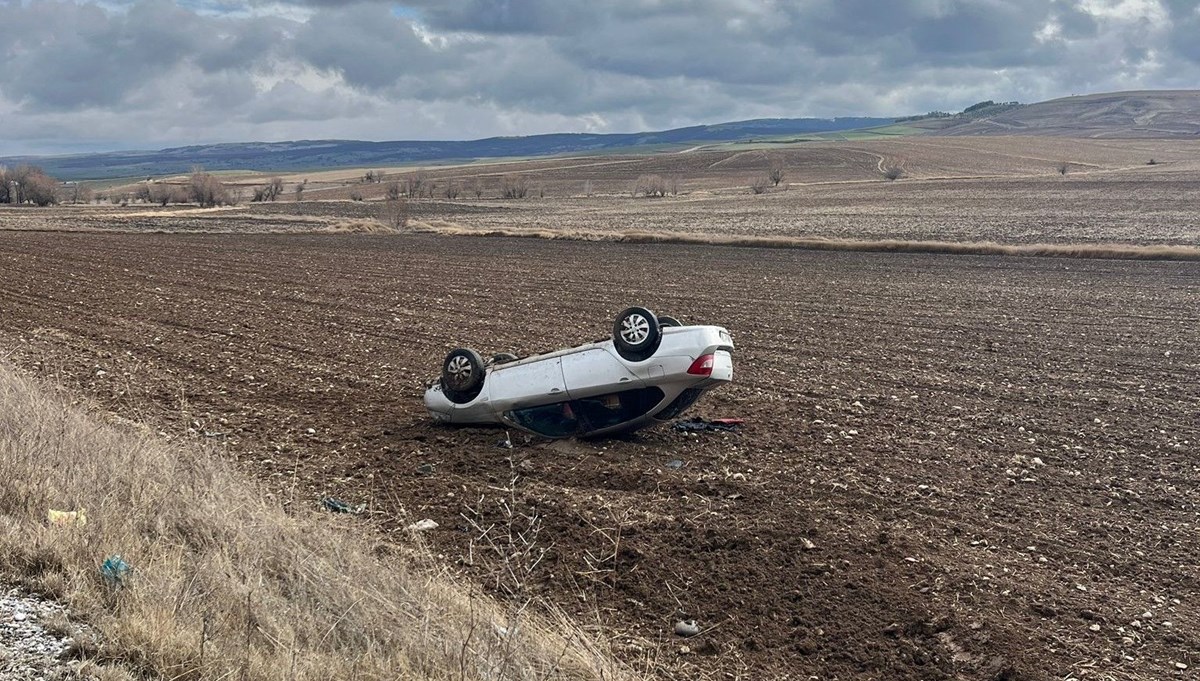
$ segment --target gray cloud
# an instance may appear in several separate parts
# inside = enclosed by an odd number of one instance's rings
[[[1194,0],[775,0],[406,0],[103,0],[7,0],[0,40],[0,114],[6,123],[0,154],[102,147],[142,147],[203,142],[326,136],[369,139],[460,138],[573,130],[624,131],[769,116],[895,115],[959,108],[983,99],[1032,101],[1088,91],[1189,86],[1200,76],[1200,14]]]

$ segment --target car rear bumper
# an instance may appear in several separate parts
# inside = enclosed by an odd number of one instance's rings
[[[716,381],[727,382],[732,380],[733,376],[733,367],[732,356],[730,352],[725,350],[718,350],[713,353],[714,362],[710,379]]]

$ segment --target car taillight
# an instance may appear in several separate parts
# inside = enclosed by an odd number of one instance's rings
[[[706,376],[711,375],[714,364],[714,354],[707,354],[699,357],[693,362],[687,371],[688,374]]]

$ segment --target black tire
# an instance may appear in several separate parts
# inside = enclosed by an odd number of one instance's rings
[[[679,327],[683,325],[679,320],[670,316],[664,315],[658,317],[658,320],[660,327]]]
[[[629,307],[618,315],[613,325],[613,337],[614,345],[620,356],[628,361],[642,361],[650,357],[656,351],[661,340],[661,325],[653,312],[643,307]]]
[[[504,352],[498,353],[492,356],[491,361],[492,365],[497,365],[515,361],[519,359],[515,354]]]
[[[441,378],[442,391],[450,401],[461,404],[469,402],[478,396],[483,386],[485,371],[483,359],[477,351],[467,348],[458,348],[451,351],[444,360]]]

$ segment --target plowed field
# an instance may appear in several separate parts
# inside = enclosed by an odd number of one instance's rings
[[[403,526],[428,517],[441,525],[426,535],[447,562],[496,593],[547,601],[596,626],[626,660],[664,678],[1155,679],[1191,675],[1200,664],[1200,416],[1200,264],[842,253],[415,235],[199,235],[0,232],[0,354],[85,394],[118,415],[149,423],[171,436],[217,444],[283,503],[314,506],[328,494],[370,510],[347,521],[372,523],[397,542],[409,541]],[[495,447],[504,431],[436,427],[422,411],[421,390],[451,346],[528,353],[604,337],[615,312],[633,302],[691,321],[725,325],[736,341],[735,382],[696,404],[696,415],[746,418],[741,433],[686,435],[662,427],[617,440],[544,442],[513,433],[513,449]],[[685,640],[671,632],[680,617],[694,617],[705,633]]]

